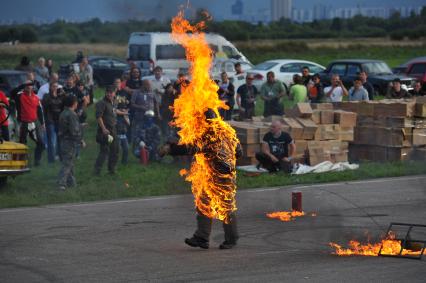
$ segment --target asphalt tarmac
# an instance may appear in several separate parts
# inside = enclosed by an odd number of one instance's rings
[[[367,232],[375,242],[386,230],[390,222],[426,224],[426,175],[399,178],[381,179],[367,181],[239,191],[237,200],[240,240],[237,247],[231,250],[219,250],[218,245],[224,240],[221,223],[215,221],[209,250],[187,247],[183,241],[185,237],[190,237],[195,229],[195,216],[192,195],[171,196],[102,202],[0,210],[0,282],[189,282],[193,281],[220,282],[426,282],[426,255],[422,260],[382,257],[341,257],[333,255],[328,243],[332,241],[345,245],[350,239],[367,240]],[[265,217],[267,212],[291,210],[291,193],[294,189],[303,193],[303,210],[318,215],[299,218],[292,222],[283,222]],[[416,234],[426,240],[426,231]]]

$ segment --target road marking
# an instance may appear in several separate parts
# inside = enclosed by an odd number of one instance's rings
[[[48,205],[36,207],[20,208],[4,209],[0,209],[0,213],[5,213],[21,211],[27,211],[40,209],[53,208],[70,208],[75,207],[94,206],[116,204],[126,203],[141,202],[161,200],[174,199],[181,198],[189,195],[173,195],[169,196],[152,197],[132,199],[116,200],[107,201],[89,202],[70,204]],[[240,194],[252,193],[256,193],[268,191],[274,191],[286,188],[295,190],[296,189],[305,189],[315,187],[325,187],[345,185],[359,184],[380,183],[388,182],[393,181],[402,181],[420,179],[426,179],[426,176],[422,175],[417,176],[399,177],[395,177],[379,179],[360,181],[351,181],[332,183],[319,184],[296,186],[297,187],[289,186],[281,186],[258,189],[249,189],[237,192]]]

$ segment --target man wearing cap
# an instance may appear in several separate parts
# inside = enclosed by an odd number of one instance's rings
[[[386,98],[391,99],[409,98],[412,97],[411,94],[409,94],[407,90],[401,87],[401,82],[399,78],[395,78],[392,82],[392,84],[388,89],[387,93]]]
[[[101,170],[104,162],[108,157],[108,168],[109,174],[115,174],[115,168],[118,158],[118,141],[116,127],[117,120],[114,106],[114,102],[116,90],[114,86],[108,86],[104,98],[96,104],[96,118],[98,125],[96,140],[100,147],[99,153],[95,163],[94,170],[95,175],[100,175]]]

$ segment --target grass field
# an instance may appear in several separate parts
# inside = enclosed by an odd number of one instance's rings
[[[161,163],[153,163],[146,167],[139,164],[135,157],[130,156],[130,163],[126,166],[118,165],[118,172],[116,176],[110,176],[105,173],[99,178],[92,175],[94,161],[97,155],[98,148],[94,138],[96,127],[92,106],[88,111],[88,117],[89,126],[85,132],[85,139],[88,145],[82,152],[81,157],[76,163],[75,173],[79,186],[64,192],[58,191],[56,181],[60,166],[58,162],[52,165],[47,164],[45,153],[40,167],[33,168],[30,173],[9,180],[8,186],[0,190],[0,208],[26,206],[34,206],[55,203],[90,201],[158,195],[190,193],[190,185],[179,176],[178,171],[186,164],[175,164],[169,159]],[[300,176],[271,175],[267,174],[254,177],[250,177],[241,172],[238,173],[238,189],[245,189],[259,187],[282,186],[286,185],[355,180],[382,177],[422,174],[426,174],[426,161],[421,162],[373,163],[362,163],[359,170],[333,173],[311,174]],[[397,47],[390,45],[385,47],[372,47],[354,46],[346,48],[315,47],[307,50],[293,51],[289,47],[282,51],[268,53],[256,52],[247,47],[247,54],[249,59],[256,63],[266,59],[284,57],[302,58],[312,60],[324,64],[329,60],[336,58],[349,57],[377,58],[387,61],[391,66],[395,66],[413,57],[426,55],[425,45]],[[87,54],[110,55],[125,58],[126,46],[98,44],[90,45],[57,45],[35,44],[36,45],[0,46],[0,68],[13,68],[24,54],[30,56],[34,62],[38,56],[55,59],[57,65],[61,63],[66,63],[73,59],[77,50],[81,50]],[[96,90],[96,97],[100,98],[103,94],[102,90]],[[256,112],[261,113],[261,103]]]

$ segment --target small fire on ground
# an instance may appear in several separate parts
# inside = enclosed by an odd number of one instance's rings
[[[306,215],[311,216],[316,216],[316,214],[314,213],[304,214],[306,213],[302,211],[302,212],[294,210],[292,211],[283,211],[267,213],[267,217],[275,219],[278,219],[284,222],[294,221],[297,217],[301,217]]]
[[[421,250],[417,251],[403,248],[401,244],[401,241],[396,239],[394,233],[389,233],[385,239],[382,239],[380,243],[369,243],[363,244],[357,241],[353,240],[349,241],[349,248],[342,247],[341,245],[331,242],[329,243],[331,247],[336,250],[332,253],[340,256],[350,256],[354,255],[365,256],[378,256],[381,248],[381,255],[392,255],[415,256],[420,256]],[[425,250],[423,254],[426,254]]]

